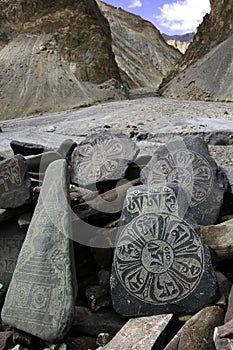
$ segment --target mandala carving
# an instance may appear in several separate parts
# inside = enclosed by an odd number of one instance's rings
[[[148,179],[148,183],[153,186],[155,184],[166,182],[176,182],[180,184],[190,199],[190,206],[193,207],[203,202],[209,195],[213,187],[213,175],[211,167],[208,161],[201,155],[197,153],[186,150],[184,150],[171,153],[165,157],[161,157],[156,161],[154,163],[152,168],[149,173]]]
[[[89,142],[85,144],[79,146],[78,151],[75,158],[74,165],[74,171],[80,183],[84,184],[93,183],[105,180],[109,178],[122,164],[122,160],[127,159],[126,155],[125,147],[121,140],[117,137],[113,135],[100,135]]]
[[[198,236],[191,226],[187,222],[172,214],[161,214],[147,213],[139,216],[131,221],[121,232],[115,253],[114,262],[117,275],[121,283],[128,292],[136,298],[148,303],[155,305],[162,305],[168,302],[179,301],[191,294],[198,285],[203,273],[204,263],[204,255],[203,246]]]

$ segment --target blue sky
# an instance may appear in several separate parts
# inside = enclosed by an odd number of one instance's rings
[[[127,11],[137,14],[153,23],[162,33],[171,34],[183,34],[189,32],[195,31],[196,27],[201,23],[204,15],[210,11],[209,0],[102,0],[105,2],[117,7],[120,7]]]

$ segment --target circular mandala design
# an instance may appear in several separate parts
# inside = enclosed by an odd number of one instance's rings
[[[114,262],[116,273],[121,283],[128,292],[135,297],[145,302],[155,305],[160,305],[170,302],[181,300],[191,294],[198,285],[203,273],[204,257],[203,246],[198,236],[191,226],[184,220],[172,214],[160,214],[148,213],[139,216],[131,221],[121,232],[115,253]]]
[[[80,183],[85,184],[89,183],[93,183],[104,180],[108,179],[108,176],[118,169],[122,159],[125,159],[125,150],[123,145],[119,138],[113,135],[100,135],[100,136],[89,141],[89,143],[81,145],[80,146],[77,151],[76,159],[74,163],[74,171]]]
[[[42,310],[45,309],[48,303],[48,287],[47,287],[40,286],[33,289],[33,296],[31,302],[31,304],[33,308]]]
[[[183,151],[178,151],[171,154],[171,152],[167,157],[159,158],[154,164],[152,170],[149,175],[148,183],[154,185],[163,182],[177,182],[182,185],[183,188],[191,201],[189,206],[193,207],[199,204],[205,200],[209,195],[212,189],[213,185],[213,175],[211,167],[208,161],[201,155],[197,153],[186,150],[181,150]]]

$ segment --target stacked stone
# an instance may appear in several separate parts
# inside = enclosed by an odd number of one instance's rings
[[[0,347],[6,348],[15,346],[33,349],[42,339],[46,342],[65,342],[59,348],[65,350],[66,346],[95,349],[97,345],[104,349],[144,349],[147,343],[148,350],[154,347],[183,350],[188,343],[191,350],[202,349],[202,344],[213,344],[214,327],[223,325],[223,310],[221,306],[229,292],[226,281],[221,277],[219,294],[208,247],[203,239],[202,234],[214,253],[213,257],[217,262],[225,257],[232,258],[231,223],[215,225],[227,186],[227,181],[223,171],[209,155],[206,144],[199,138],[186,137],[169,143],[157,150],[149,163],[145,167],[145,159],[137,158],[138,147],[124,135],[107,132],[93,135],[85,140],[76,148],[76,143],[68,139],[56,150],[49,150],[41,146],[21,145],[16,142],[24,157],[17,155],[11,158],[22,159],[25,169],[20,178],[29,181],[30,197],[20,206],[8,204],[0,212],[0,248],[2,252],[0,256],[0,302],[5,300],[2,315],[3,321],[11,326],[0,323]],[[169,344],[170,333],[180,313],[196,313]],[[215,330],[215,343],[219,350],[230,339],[220,340],[231,333],[231,322],[225,321],[226,325]],[[27,211],[34,213],[25,238],[28,221],[18,215]],[[218,295],[222,297],[218,306],[208,306],[215,301]],[[8,178],[1,187],[9,186],[13,183]],[[140,165],[143,169],[141,173],[141,186],[138,177]],[[218,233],[227,240],[228,246],[218,237]],[[208,224],[213,225],[199,229],[198,224]],[[69,186],[69,174],[67,166],[71,169],[71,185]],[[74,240],[74,260],[70,238]],[[9,219],[18,217],[18,222],[10,223]],[[195,340],[191,339],[193,326],[195,330]],[[76,277],[79,286],[76,300]],[[42,181],[42,187],[35,187],[37,182]],[[128,322],[128,316],[138,316]],[[32,200],[37,202],[35,211]],[[117,337],[110,341],[118,331]],[[114,240],[116,246],[113,254]],[[40,347],[46,346],[42,341]]]
[[[217,298],[217,286],[208,248],[201,235],[197,224],[212,224],[217,220],[227,186],[227,179],[223,172],[209,155],[206,143],[198,137],[184,137],[173,141],[159,148],[145,168],[141,171],[141,181],[146,185],[128,190],[122,213],[114,257],[111,280],[111,288],[114,308],[123,315],[134,316],[157,314],[167,312],[195,312],[210,304]]]

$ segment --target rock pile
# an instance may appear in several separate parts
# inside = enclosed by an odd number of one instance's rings
[[[2,320],[0,324],[0,349],[68,349],[140,349],[173,350],[198,349],[230,350],[232,330],[232,294],[233,274],[232,270],[233,242],[231,235],[232,220],[222,223],[220,219],[222,214],[232,213],[231,204],[232,198],[226,174],[209,155],[207,145],[199,138],[187,137],[175,140],[158,149],[149,162],[138,155],[138,147],[124,135],[107,132],[93,135],[77,146],[73,140],[66,140],[57,150],[47,150],[41,145],[25,145],[15,141],[11,143],[16,154],[0,161],[0,177],[2,181],[0,188],[0,298]]]

